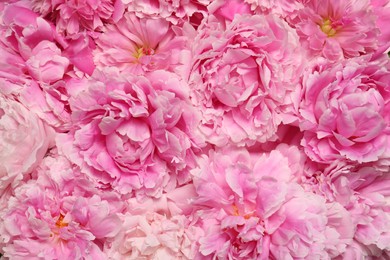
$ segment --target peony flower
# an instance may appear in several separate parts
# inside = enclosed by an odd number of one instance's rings
[[[39,81],[47,83],[51,83],[62,79],[67,68],[69,64],[69,60],[61,55],[61,51],[53,42],[47,41],[42,41],[32,50],[32,54],[26,62],[27,68],[32,76]]]
[[[61,51],[67,45],[60,36],[55,32],[55,28],[48,22],[27,8],[14,4],[10,4],[5,7],[0,27],[1,33],[5,35],[0,41],[0,64],[5,65],[0,67],[0,88],[2,93],[8,97],[14,96],[30,110],[34,112],[47,123],[58,131],[65,131],[69,130],[70,116],[67,107],[67,103],[68,95],[65,87],[66,75],[72,67],[69,58]]]
[[[240,145],[252,145],[256,142],[264,142],[276,139],[276,131],[283,119],[287,124],[293,120],[289,115],[293,113],[297,102],[296,97],[299,93],[298,80],[296,76],[299,72],[302,60],[298,46],[298,39],[294,31],[290,29],[286,23],[274,16],[247,15],[237,16],[225,27],[223,23],[216,21],[211,17],[208,24],[201,28],[194,40],[193,59],[189,72],[189,81],[192,90],[191,95],[194,104],[202,113],[202,122],[200,129],[205,136],[207,141],[218,146],[223,146],[230,142]]]
[[[27,174],[31,173],[43,158],[48,149],[52,146],[54,137],[54,131],[39,119],[35,114],[31,112],[18,102],[0,96],[0,159],[1,163],[0,168],[0,196],[3,196],[9,186],[13,189],[25,178]]]
[[[346,58],[354,57],[374,52],[377,48],[377,39],[379,31],[376,25],[376,18],[370,5],[369,0],[352,0],[342,1],[334,0],[324,1],[312,0],[305,4],[304,8],[299,10],[292,18],[290,23],[295,27],[300,37],[302,45],[307,49],[310,56],[322,56],[329,60],[334,62]]]
[[[349,242],[342,259],[352,259],[364,257],[369,258],[376,257],[380,258],[384,254],[390,252],[388,243],[390,235],[389,228],[390,212],[390,208],[388,204],[389,196],[388,187],[390,183],[390,177],[387,172],[379,171],[370,166],[353,166],[346,164],[335,163],[307,178],[313,182],[308,186],[317,193],[323,195],[329,202],[336,202],[343,206],[349,213],[354,230],[352,243]]]
[[[376,24],[380,31],[380,35],[378,35],[378,44],[377,53],[383,54],[384,52],[388,52],[390,49],[390,29],[388,25],[390,22],[390,1],[388,0],[371,0],[371,3],[374,13],[377,17]]]
[[[133,74],[143,74],[146,72],[161,69],[173,70],[175,64],[179,64],[181,49],[184,47],[185,39],[177,33],[179,28],[173,27],[170,23],[163,19],[159,18],[155,19],[151,18],[139,19],[133,13],[128,13],[114,25],[107,25],[107,30],[96,40],[97,48],[94,52],[94,58],[97,68],[102,69],[108,66],[116,67],[121,71]]]
[[[162,190],[167,183],[171,172],[180,183],[188,182],[187,170],[194,166],[194,154],[201,144],[202,140],[198,138],[196,128],[198,120],[195,112],[188,102],[188,87],[173,74],[165,71],[155,71],[146,77],[132,77],[124,79],[117,75],[103,74],[92,79],[73,84],[74,92],[70,101],[74,121],[77,126],[71,133],[59,137],[59,143],[62,152],[75,163],[80,166],[81,170],[103,185],[110,185],[123,194],[135,191],[153,196],[161,196]]]
[[[15,259],[27,258],[64,259],[83,259],[87,258],[100,259],[107,259],[100,245],[108,238],[113,238],[120,230],[120,220],[116,213],[120,208],[119,200],[107,192],[104,195],[93,189],[88,181],[73,171],[74,167],[62,157],[54,156],[46,159],[34,174],[38,176],[15,189],[14,194],[9,200],[6,206],[0,210],[0,244],[4,257]]]
[[[263,1],[257,0],[245,0],[245,2],[251,5],[251,9],[258,13],[265,13],[263,14],[271,13],[279,15],[282,17],[287,17],[293,14],[298,10],[302,9],[304,6],[302,2],[305,2],[301,0],[261,0]]]
[[[232,21],[236,15],[239,15],[252,14],[250,10],[250,6],[242,1],[240,0],[218,0],[214,1],[208,5],[208,11],[215,16],[227,21]]]
[[[305,192],[300,185],[293,181],[289,158],[282,155],[279,151],[275,150],[268,154],[250,154],[245,150],[235,150],[231,148],[219,151],[211,151],[208,158],[204,157],[200,164],[200,168],[193,171],[194,177],[194,182],[198,195],[193,202],[199,209],[199,215],[204,223],[205,236],[200,239],[200,252],[204,257],[219,259],[315,259],[328,256],[335,255],[333,242],[327,242],[325,234],[332,234],[332,239],[337,237],[338,231],[334,226],[340,223],[336,217],[328,218],[330,211],[327,207],[322,197],[309,192]]]
[[[207,16],[207,12],[206,7],[213,1],[209,0],[160,0],[156,1],[146,0],[122,0],[126,7],[128,11],[134,13],[137,17],[142,18],[158,17],[163,18],[172,23],[176,25],[180,24],[184,21],[189,20],[196,21],[200,17]],[[199,21],[195,23],[199,26]]]
[[[74,0],[32,0],[32,6],[33,10],[38,12],[45,16],[49,14],[54,14],[54,18],[56,19],[56,27],[59,32],[71,35],[76,34],[84,30],[93,31],[102,29],[105,22],[109,21],[112,17],[115,21],[120,18],[123,12],[122,2],[119,0],[84,0],[80,1]]]
[[[329,163],[336,159],[360,162],[373,162],[379,159],[385,151],[388,144],[389,110],[389,80],[388,73],[390,64],[387,58],[371,62],[367,56],[362,58],[352,59],[336,66],[326,66],[320,67],[307,75],[303,83],[305,90],[300,112],[302,117],[301,130],[305,131],[302,143],[308,156],[316,162]]]
[[[117,235],[115,239],[106,243],[105,253],[108,255],[109,259],[193,259],[197,252],[197,239],[203,234],[203,230],[199,227],[193,226],[186,216],[182,215],[173,216],[169,218],[167,216],[152,212],[148,212],[141,215],[135,215],[127,214],[122,217],[123,226],[121,227],[122,232]]]

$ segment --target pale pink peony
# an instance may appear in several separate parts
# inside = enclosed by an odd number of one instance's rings
[[[209,0],[143,0],[122,0],[126,7],[129,12],[134,12],[137,16],[141,18],[160,17],[165,19],[175,24],[179,24],[186,20],[190,20],[194,21],[199,26],[199,21],[195,21],[207,16],[207,11],[206,7],[213,1]]]
[[[300,37],[303,46],[311,56],[316,56],[320,55],[331,61],[337,61],[346,58],[354,57],[369,53],[375,52],[378,45],[377,38],[379,34],[379,30],[376,24],[376,18],[371,7],[369,0],[348,0],[344,1],[334,0],[320,1],[322,0],[312,0],[307,2],[304,8],[299,10],[296,15],[291,17],[291,23],[296,29]]]
[[[4,256],[11,259],[33,258],[58,259],[108,259],[102,251],[102,245],[106,239],[114,237],[119,231],[121,224],[116,212],[121,209],[119,198],[107,192],[99,194],[84,177],[74,172],[74,168],[64,157],[47,157],[35,174],[37,179],[22,185],[17,188],[5,207],[0,210],[0,246]]]
[[[210,17],[208,23],[201,28],[194,40],[193,49],[193,58],[188,76],[192,91],[191,95],[193,102],[202,113],[202,122],[200,129],[209,142],[218,146],[223,146],[230,142],[240,145],[251,145],[257,142],[264,142],[276,139],[276,131],[281,122],[289,123],[293,120],[289,115],[296,109],[300,89],[298,85],[298,77],[303,60],[298,44],[298,38],[294,31],[282,20],[274,16],[246,15],[236,15],[233,21],[226,26]]]
[[[237,150],[231,148],[219,151],[211,151],[209,157],[202,160],[200,169],[194,171],[194,181],[198,196],[193,203],[199,207],[198,214],[204,223],[205,235],[200,241],[200,253],[207,259],[313,259],[335,255],[334,248],[334,241],[328,242],[327,235],[338,241],[338,230],[334,228],[337,218],[327,218],[331,211],[327,207],[323,198],[310,192],[305,192],[293,179],[289,158],[282,155],[279,151],[275,150],[268,154],[250,154],[245,150]]]
[[[40,162],[49,148],[54,144],[54,131],[43,122],[33,113],[16,101],[0,96],[0,182],[0,193],[1,197],[10,184],[12,189],[18,185],[20,181],[24,179]]]
[[[380,35],[378,37],[378,47],[377,52],[381,54],[387,51],[387,52],[390,51],[390,27],[388,26],[390,23],[390,1],[388,0],[371,0],[371,4],[373,8],[374,13],[377,17],[376,24],[380,31]]]
[[[336,159],[360,162],[372,162],[378,160],[384,153],[388,145],[389,117],[390,102],[389,87],[390,79],[389,75],[390,63],[386,57],[376,61],[370,62],[368,57],[363,57],[350,60],[334,66],[330,65],[318,66],[306,75],[303,83],[305,91],[301,106],[300,113],[302,117],[301,130],[305,131],[302,143],[308,156],[313,160],[318,162],[329,163]]]
[[[105,251],[109,259],[137,259],[141,260],[154,259],[193,259],[197,252],[197,241],[204,231],[201,228],[191,224],[187,217],[183,215],[179,215],[170,217],[153,212],[148,212],[141,215],[124,214],[122,218],[122,224],[121,231],[114,239],[110,239],[105,245]]]
[[[116,67],[121,71],[133,74],[143,74],[146,72],[161,69],[173,70],[175,64],[179,64],[181,50],[184,46],[185,42],[185,37],[178,35],[179,27],[174,27],[166,20],[159,18],[147,18],[141,19],[137,17],[132,13],[126,13],[123,18],[116,23],[111,25],[107,25],[106,31],[96,40],[97,48],[94,52],[94,60],[98,68],[102,69],[108,66]]]
[[[258,13],[265,13],[263,14],[271,13],[279,15],[282,17],[284,17],[288,16],[292,14],[296,11],[302,9],[304,6],[302,2],[305,2],[301,0],[243,0],[247,3],[251,5],[251,9],[254,11]],[[311,0],[306,0],[309,1]]]
[[[353,166],[335,162],[324,170],[316,172],[308,176],[309,187],[318,194],[322,194],[328,201],[340,203],[351,214],[351,223],[355,230],[353,243],[349,243],[343,259],[359,259],[363,257],[380,257],[384,253],[390,253],[390,207],[388,202],[390,197],[389,189],[390,181],[390,175],[386,172],[379,171],[370,166]]]
[[[198,119],[196,111],[190,105],[188,99],[188,87],[173,74],[165,71],[156,71],[145,77],[130,77],[125,79],[115,74],[96,74],[94,78],[69,84],[69,88],[74,88],[70,101],[75,127],[74,131],[59,138],[59,144],[63,153],[79,166],[81,170],[103,185],[108,185],[113,187],[121,193],[142,193],[152,196],[160,196],[163,189],[167,184],[172,173],[172,178],[180,183],[188,182],[187,170],[194,166],[194,153],[202,143],[196,131]]]

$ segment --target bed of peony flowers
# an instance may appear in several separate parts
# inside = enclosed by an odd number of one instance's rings
[[[353,260],[390,259],[390,57],[390,0],[5,0],[0,2],[0,255],[6,259],[154,259],[159,260],[182,259],[310,259],[342,259]]]

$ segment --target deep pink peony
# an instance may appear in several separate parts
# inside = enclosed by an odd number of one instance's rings
[[[370,63],[369,56],[350,60],[334,66],[322,65],[317,67],[305,77],[303,84],[305,91],[300,111],[302,117],[301,130],[305,131],[302,143],[308,156],[313,160],[318,162],[329,163],[336,159],[363,162],[372,162],[378,160],[384,153],[388,147],[390,101],[389,88],[390,79],[389,75],[390,63],[386,57]]]
[[[276,133],[278,126],[283,120],[287,123],[291,122],[290,113],[295,110],[297,103],[296,97],[299,96],[298,77],[302,60],[298,43],[298,38],[294,31],[283,21],[275,16],[245,15],[241,16],[236,15],[233,21],[226,26],[210,17],[208,23],[201,28],[194,40],[193,49],[193,60],[189,72],[189,80],[191,88],[191,96],[194,104],[202,113],[202,122],[200,129],[210,143],[223,146],[230,142],[240,145],[250,145],[256,142],[265,142],[276,138]]]
[[[338,231],[331,222],[338,220],[334,218],[327,218],[330,213],[322,197],[309,192],[304,192],[301,186],[293,181],[289,158],[282,155],[279,151],[275,150],[268,154],[250,154],[245,150],[235,150],[231,148],[216,152],[211,151],[209,157],[202,160],[200,169],[194,171],[194,181],[198,196],[193,202],[199,207],[199,216],[203,219],[205,232],[205,236],[200,239],[200,253],[208,259],[295,259],[315,259],[339,254],[329,251],[334,250],[334,241],[327,241],[327,234],[333,239],[337,238]]]
[[[143,74],[146,72],[161,69],[174,70],[174,66],[180,62],[180,54],[185,42],[185,38],[179,35],[180,28],[172,26],[172,24],[161,18],[147,18],[141,19],[137,17],[132,13],[127,13],[123,18],[116,23],[111,25],[107,25],[106,31],[96,40],[97,48],[94,52],[94,59],[98,68],[102,69],[108,66],[113,66],[124,72],[134,74]]]
[[[0,96],[0,182],[0,197],[10,185],[12,189],[18,185],[20,181],[24,179],[40,162],[49,148],[54,144],[54,131],[43,122],[33,113],[21,104],[13,100]]]
[[[120,230],[120,220],[117,214],[121,207],[118,197],[108,192],[101,194],[91,186],[89,182],[81,175],[74,172],[74,167],[64,158],[55,155],[45,159],[35,174],[37,179],[22,185],[15,189],[14,194],[9,200],[6,207],[0,210],[0,244],[5,257],[13,259],[29,258],[33,259],[39,257],[47,259],[107,259],[102,250],[102,245],[106,238],[114,237]]]
[[[379,34],[379,30],[376,24],[376,17],[374,14],[369,0],[345,0],[347,1],[331,0],[324,1],[318,0],[311,0],[306,3],[304,8],[299,10],[296,15],[291,17],[291,23],[296,29],[301,39],[301,43],[311,56],[321,55],[331,61],[337,61],[345,58],[349,58],[375,52],[378,45],[377,38]]]
[[[179,184],[188,181],[188,174],[184,173],[194,165],[194,153],[202,142],[195,130],[198,122],[197,113],[190,105],[188,99],[188,87],[173,74],[165,71],[156,71],[145,77],[130,77],[125,79],[116,74],[96,74],[95,78],[74,83],[70,88],[74,88],[70,102],[76,129],[70,133],[59,138],[59,144],[63,153],[80,166],[82,171],[88,174],[103,185],[111,185],[121,193],[130,193],[134,191],[154,196],[159,196],[172,175],[174,184],[176,177]]]

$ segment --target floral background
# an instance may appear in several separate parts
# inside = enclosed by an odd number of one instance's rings
[[[326,259],[390,259],[390,60],[388,54],[390,43],[390,2],[386,0],[47,0],[2,0],[0,5],[0,253],[7,259]]]

